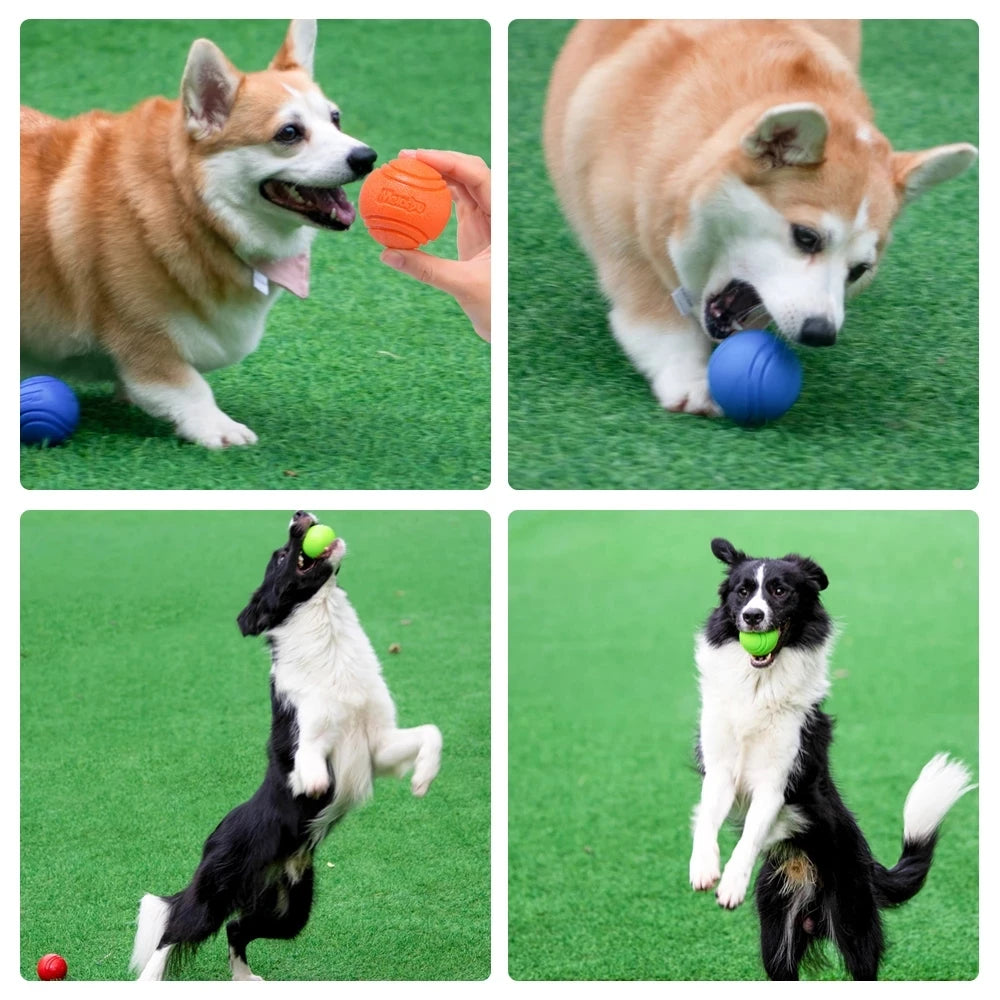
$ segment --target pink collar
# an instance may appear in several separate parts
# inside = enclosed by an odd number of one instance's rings
[[[257,275],[261,275],[303,299],[309,297],[310,253],[307,251],[295,257],[270,261],[252,261],[248,262],[254,270],[254,285],[266,294],[266,285],[263,289],[258,283]]]

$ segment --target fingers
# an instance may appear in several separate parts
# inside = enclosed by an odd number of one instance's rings
[[[460,295],[465,291],[467,273],[462,262],[438,258],[418,250],[403,251],[399,250],[385,250],[380,257],[381,261],[387,265],[410,276],[423,283],[431,285],[454,296]]]
[[[463,189],[465,194],[487,214],[490,214],[491,198],[490,169],[480,157],[454,151],[417,149],[417,150],[400,150],[400,157],[412,156],[433,167],[455,186],[451,189],[457,194]]]

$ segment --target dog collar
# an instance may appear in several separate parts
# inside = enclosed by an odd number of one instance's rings
[[[691,314],[694,310],[694,302],[690,294],[686,288],[679,287],[672,293],[671,297],[677,309],[681,316],[685,317]]]
[[[303,300],[309,296],[310,254],[307,250],[298,256],[271,261],[253,261],[247,262],[252,270],[252,281],[255,289],[266,296],[269,292],[269,282],[272,281]]]

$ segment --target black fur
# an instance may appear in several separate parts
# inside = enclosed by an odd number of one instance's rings
[[[797,759],[784,790],[784,803],[795,808],[804,821],[802,829],[768,850],[755,883],[756,908],[759,915],[761,956],[768,976],[773,979],[798,979],[800,965],[812,957],[815,944],[825,939],[833,941],[842,954],[848,972],[855,979],[876,979],[886,944],[879,910],[906,902],[923,886],[932,860],[938,832],[916,839],[904,839],[902,854],[894,868],[887,869],[875,859],[852,813],[846,806],[831,775],[829,753],[833,731],[833,721],[815,703],[800,728]],[[764,565],[765,600],[781,633],[780,648],[818,648],[830,637],[832,625],[818,595],[829,585],[825,572],[812,560],[792,553],[777,560],[752,558],[722,538],[711,542],[712,553],[728,567],[719,591],[719,605],[711,612],[704,630],[709,645],[719,647],[738,640],[744,607],[759,587],[757,572]],[[700,739],[695,760],[704,772]]]
[[[280,698],[271,682],[272,721],[267,750],[267,767],[262,783],[250,799],[229,812],[205,841],[200,862],[187,888],[165,898],[170,913],[158,947],[175,946],[169,961],[188,953],[217,932],[229,917],[237,915],[226,927],[229,944],[236,956],[245,963],[247,944],[260,937],[291,939],[305,926],[311,909],[313,888],[312,856],[316,845],[328,831],[325,821],[315,822],[334,797],[333,771],[328,791],[316,797],[293,796],[289,783],[299,736],[295,708]],[[282,623],[296,606],[313,597],[334,571],[328,560],[299,559],[304,532],[316,521],[309,513],[297,512],[292,519],[287,544],[272,554],[263,581],[237,619],[244,635],[255,635]]]

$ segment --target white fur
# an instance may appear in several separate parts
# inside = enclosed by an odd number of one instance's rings
[[[970,773],[963,763],[949,759],[947,754],[941,753],[936,755],[923,769],[909,792],[904,805],[904,842],[918,842],[927,840],[939,827],[946,813],[959,798],[974,787]]]
[[[707,301],[735,279],[746,281],[756,289],[767,315],[755,318],[754,325],[764,325],[768,315],[783,336],[796,341],[806,319],[823,317],[839,331],[844,319],[845,291],[849,269],[862,262],[875,267],[877,232],[867,224],[867,213],[859,213],[851,220],[826,212],[824,230],[824,251],[809,256],[794,246],[787,218],[733,174],[703,200],[691,208],[692,224],[681,238],[671,239],[668,249],[680,280],[698,306],[696,315],[703,318]],[[869,271],[859,285],[872,279]]]
[[[752,668],[748,655],[736,641],[714,648],[700,632],[696,640],[696,662],[699,670],[701,699],[700,738],[705,775],[700,799],[693,816],[693,847],[689,870],[692,887],[701,891],[718,883],[717,898],[721,906],[733,908],[744,900],[754,863],[761,852],[801,828],[797,813],[784,805],[784,791],[796,762],[802,725],[810,709],[824,698],[829,688],[827,664],[832,638],[816,650],[781,649],[768,669]],[[718,831],[735,804],[746,810],[742,834],[720,878]]]
[[[141,900],[137,921],[138,926],[129,968],[136,973],[141,971],[140,980],[159,980],[163,978],[170,947],[157,948],[164,933],[169,915],[168,903],[162,897],[152,894],[145,894]]]
[[[371,797],[373,777],[383,774],[401,775],[413,768],[412,793],[422,797],[440,769],[441,733],[433,724],[406,729],[397,728],[395,706],[381,672],[380,663],[345,592],[333,578],[309,601],[298,606],[281,625],[267,633],[272,644],[274,690],[295,708],[300,736],[290,783],[293,794],[322,795],[329,786],[329,769],[334,773],[335,798],[314,822],[316,841],[320,840],[331,823],[351,808]],[[342,542],[332,557],[340,560],[344,551]]]
[[[720,411],[709,393],[706,368],[712,345],[695,323],[688,319],[678,319],[673,322],[632,319],[622,308],[613,308],[609,315],[609,323],[614,336],[637,369],[648,378],[656,398],[664,408],[673,411],[718,415]]]

